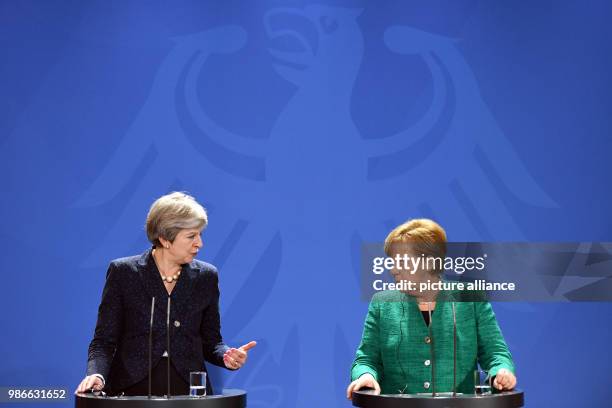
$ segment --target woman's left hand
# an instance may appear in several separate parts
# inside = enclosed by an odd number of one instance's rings
[[[246,362],[248,355],[248,350],[256,346],[257,343],[254,340],[244,345],[239,348],[231,348],[226,351],[223,358],[226,367],[231,370],[237,370],[241,368]]]
[[[494,380],[493,385],[496,389],[501,390],[512,390],[516,385],[517,380],[514,374],[510,371],[502,368],[497,373]]]

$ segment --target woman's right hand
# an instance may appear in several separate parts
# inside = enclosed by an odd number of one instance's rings
[[[352,393],[361,389],[365,387],[374,389],[374,394],[378,396],[381,392],[380,386],[371,374],[365,373],[356,380],[350,383],[346,391],[346,395],[348,399],[352,399]]]
[[[100,377],[96,375],[92,375],[85,377],[79,385],[75,392],[78,393],[83,393],[88,391],[92,389],[96,390],[100,390],[104,387],[104,383]]]

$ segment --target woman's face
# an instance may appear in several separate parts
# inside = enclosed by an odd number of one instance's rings
[[[394,268],[389,271],[398,284],[400,281],[413,282],[417,289],[421,283],[426,283],[428,279],[433,279],[429,272],[422,263],[423,259],[420,253],[415,252],[411,247],[404,245],[392,247],[389,256],[395,259],[398,257],[401,259],[402,268]],[[422,294],[417,290],[413,291],[409,290],[403,291],[403,292],[411,296],[417,296]],[[420,262],[416,268],[412,267],[415,265],[410,260],[416,260],[420,257]]]
[[[169,243],[168,254],[180,264],[190,263],[196,256],[199,250],[203,245],[201,235],[202,229],[181,229],[173,242]]]

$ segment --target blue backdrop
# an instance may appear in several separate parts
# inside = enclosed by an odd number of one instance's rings
[[[201,257],[219,266],[223,335],[235,347],[254,338],[259,342],[246,368],[237,373],[213,370],[215,383],[249,390],[249,407],[348,407],[344,394],[367,306],[359,296],[359,246],[362,241],[382,241],[391,227],[412,217],[433,217],[446,227],[450,240],[533,241],[612,241],[611,143],[612,69],[610,6],[609,2],[377,1],[164,1],[132,2],[0,1],[0,84],[2,103],[0,130],[2,188],[0,239],[4,294],[0,298],[0,386],[60,386],[73,390],[85,373],[86,353],[93,329],[106,267],[110,259],[142,252],[148,245],[143,229],[146,211],[156,197],[175,189],[191,192],[209,209],[210,223]],[[610,385],[611,304],[503,304],[493,306],[516,362],[519,387],[526,391],[527,407],[609,407]]]

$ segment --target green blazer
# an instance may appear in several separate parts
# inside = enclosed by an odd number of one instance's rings
[[[477,363],[493,377],[501,367],[514,372],[514,364],[497,322],[491,306],[488,302],[453,302],[457,295],[439,296],[431,322],[431,337],[415,299],[398,291],[386,291],[375,294],[370,304],[364,327],[362,340],[357,350],[351,373],[352,381],[369,372],[378,381],[384,394],[432,392],[432,373],[435,369],[435,382],[436,392],[451,392],[453,385],[453,323],[452,304],[455,303],[456,319],[456,376],[457,392],[474,393],[474,371],[477,367]]]

